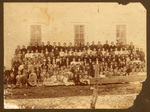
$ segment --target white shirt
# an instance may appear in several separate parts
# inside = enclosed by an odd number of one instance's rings
[[[31,57],[30,53],[26,53],[25,56],[25,58],[30,58]]]
[[[64,52],[62,51],[60,51],[59,54],[62,58],[64,56]]]
[[[84,53],[81,52],[76,53],[79,55],[77,56],[80,56]]]

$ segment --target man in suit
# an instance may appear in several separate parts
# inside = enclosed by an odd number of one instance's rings
[[[56,42],[53,42],[52,50],[53,48],[54,50],[55,52],[55,50],[57,46],[56,47]]]
[[[97,51],[98,49],[102,50],[102,45],[100,41],[98,41],[97,47]]]
[[[52,44],[51,46],[49,41],[48,40],[46,47],[48,50],[48,52],[51,52],[52,46]]]
[[[58,41],[58,46],[57,47],[59,51],[62,49],[61,43],[59,42]]]
[[[135,48],[133,44],[133,42],[131,42],[129,46],[129,50],[131,50],[131,51]]]
[[[94,41],[92,41],[92,45],[90,46],[91,50],[95,50],[93,49],[96,48],[96,46]]]
[[[89,47],[90,49],[90,45],[88,41],[85,47],[86,47],[86,51]]]
[[[15,51],[16,56],[19,52],[21,50],[19,45],[17,45],[17,49]]]
[[[103,47],[105,51],[108,50],[109,50],[109,45],[107,40],[106,42],[103,46]]]
[[[21,50],[22,54],[24,51],[26,54],[27,50],[27,48],[26,50],[25,45],[23,45]]]
[[[75,43],[74,46],[74,52],[76,48],[77,52],[79,48],[79,47],[77,43]]]
[[[67,44],[65,42],[63,45],[63,51],[68,50],[67,48]]]
[[[111,42],[111,45],[109,47],[109,51],[111,48],[114,52],[116,48],[116,47],[114,43],[115,42]]]
[[[44,43],[43,41],[40,47],[39,48],[41,53],[42,49],[44,53],[45,52],[45,48],[46,48],[44,44]]]
[[[27,50],[29,50],[30,54],[33,49],[33,46],[31,42],[30,41],[28,48],[27,46]]]
[[[82,51],[85,46],[83,42],[81,42],[79,49]]]
[[[37,42],[35,42],[35,46],[34,44],[33,48],[34,53],[37,49],[39,53],[39,47]]]
[[[70,51],[71,48],[74,52],[74,48],[71,42],[70,42],[67,50]]]

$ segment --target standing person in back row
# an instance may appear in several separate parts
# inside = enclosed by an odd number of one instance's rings
[[[21,50],[19,45],[17,45],[17,47],[15,51],[16,56],[19,52]]]
[[[138,54],[140,55],[140,59],[141,61],[145,61],[145,53],[144,53],[142,48],[140,48],[140,50]]]
[[[58,43],[58,46],[57,47],[59,52],[62,48],[61,43],[59,41]]]
[[[131,42],[129,46],[129,50],[131,50],[131,51],[135,48],[133,44],[133,42]]]
[[[109,47],[109,52],[111,48],[113,52],[114,50],[115,52],[116,47],[114,43],[115,42],[111,42],[111,45]]]
[[[101,52],[102,49],[102,45],[100,41],[98,41],[97,47],[97,51],[99,48]]]
[[[33,50],[35,53],[36,49],[39,53],[39,47],[37,42],[35,42],[35,45],[33,46]]]
[[[26,50],[25,45],[23,45],[21,50],[22,54],[24,51],[26,54],[27,50],[27,48]]]
[[[52,45],[50,45],[50,41],[48,41],[46,46],[45,46],[48,50],[48,52],[51,52],[52,48]]]
[[[33,49],[33,46],[31,42],[30,41],[28,48],[27,46],[27,51],[28,49],[30,54]]]
[[[103,46],[103,47],[105,51],[108,50],[109,50],[109,45],[107,40],[106,42]]]
[[[45,52],[45,48],[46,48],[44,44],[44,43],[43,41],[40,47],[39,46],[40,52],[42,51]]]
[[[90,46],[91,50],[95,50],[93,49],[96,48],[96,46],[94,41],[92,41],[92,45]]]

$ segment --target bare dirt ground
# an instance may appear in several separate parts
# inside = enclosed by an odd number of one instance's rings
[[[92,94],[93,90],[89,88],[91,88],[91,86],[59,86],[55,87],[37,87],[16,89],[8,90],[9,91],[5,96],[4,107],[7,108],[36,109],[90,109],[90,103],[92,98]],[[96,108],[99,109],[105,108],[106,109],[111,108],[113,109],[122,108],[122,109],[131,107],[136,97],[136,95],[138,95],[141,90],[142,86],[140,83],[134,83],[136,84],[131,83],[133,84],[118,84],[100,85],[99,88],[98,95],[98,99],[96,104]]]

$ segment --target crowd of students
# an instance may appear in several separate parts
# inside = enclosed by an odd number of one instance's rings
[[[99,40],[97,44],[93,41],[91,45],[88,41],[86,45],[82,43],[73,45],[70,42],[68,46],[65,42],[61,47],[60,41],[57,46],[55,41],[52,46],[48,41],[46,46],[42,41],[40,47],[36,42],[34,46],[31,42],[27,48],[23,45],[22,48],[18,45],[15,51],[15,53],[11,63],[12,67],[10,71],[10,74],[5,76],[4,79],[5,83],[14,87],[18,86],[21,87],[24,85],[29,86],[36,86],[40,84],[45,86],[62,85],[81,85],[90,84],[90,78],[94,77],[95,65],[98,64],[99,66],[99,76],[102,77],[123,76],[134,75],[142,74],[146,72],[146,67],[145,54],[142,48],[135,48],[132,42],[129,44],[122,45],[124,44],[117,42],[115,45],[113,41],[109,45],[107,40],[103,46]]]

